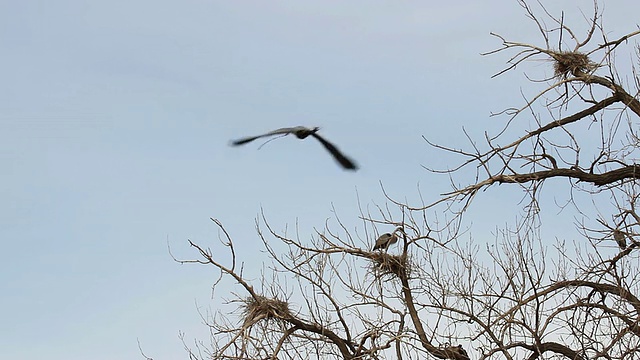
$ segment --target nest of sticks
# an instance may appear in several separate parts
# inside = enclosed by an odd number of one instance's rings
[[[269,298],[262,296],[257,296],[255,299],[252,295],[244,300],[243,312],[244,322],[245,326],[249,326],[254,324],[263,319],[283,319],[291,316],[289,305],[286,301],[273,298]]]
[[[593,71],[598,67],[596,63],[592,62],[587,55],[579,52],[555,52],[551,54],[554,62],[553,69],[554,67],[554,74],[556,77],[565,79],[571,75],[577,77],[583,76]]]
[[[385,252],[376,252],[371,254],[372,266],[373,269],[379,277],[390,275],[398,277],[407,276],[410,272],[410,266],[406,256],[400,255],[392,255]]]

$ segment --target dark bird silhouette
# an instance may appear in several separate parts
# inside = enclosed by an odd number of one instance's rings
[[[387,250],[390,246],[394,244],[398,241],[398,237],[395,232],[404,232],[403,228],[402,227],[398,227],[393,233],[385,233],[379,236],[374,245],[373,250],[374,251],[378,249],[383,249]]]
[[[349,170],[357,170],[357,165],[351,160],[340,152],[336,146],[329,142],[319,135],[317,133],[320,128],[319,127],[309,128],[301,126],[295,126],[297,127],[286,128],[282,128],[268,132],[264,134],[238,139],[231,142],[231,145],[236,146],[242,145],[253,141],[260,138],[271,136],[292,134],[301,140],[311,136],[318,140],[342,167]]]
[[[457,348],[457,352],[461,355],[465,357],[467,359],[469,359],[469,357],[467,353],[460,343]]]
[[[616,229],[613,231],[613,235],[614,239],[617,243],[621,250],[625,250],[627,246],[626,240],[625,237],[625,233],[619,230],[620,229]]]

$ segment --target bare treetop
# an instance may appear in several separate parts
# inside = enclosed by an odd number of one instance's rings
[[[633,66],[625,77],[613,62],[624,48],[640,61],[640,50],[632,42],[640,32],[636,30],[616,39],[609,39],[597,5],[584,35],[572,30],[562,15],[554,16],[539,2],[537,12],[526,1],[519,1],[527,15],[539,29],[541,46],[511,41],[496,33],[503,47],[486,54],[511,53],[506,71],[527,66],[530,59],[541,58],[549,64],[545,79],[526,78],[532,88],[543,87],[521,105],[498,113],[506,116],[504,130],[495,135],[486,134],[479,143],[466,133],[471,150],[454,149],[429,141],[436,149],[462,156],[462,162],[446,170],[433,170],[427,176],[450,176],[452,189],[429,203],[420,198],[420,207],[390,198],[387,204],[362,210],[358,219],[328,221],[312,234],[291,236],[274,230],[264,216],[255,223],[267,260],[258,277],[246,275],[241,253],[237,252],[232,236],[219,220],[213,220],[220,231],[220,243],[213,249],[191,242],[200,258],[180,261],[210,265],[220,273],[213,290],[225,278],[236,286],[227,305],[240,310],[233,314],[220,310],[206,319],[211,332],[211,345],[200,342],[187,347],[191,359],[475,359],[516,359],[619,360],[636,359],[640,353],[640,214],[635,206],[640,198],[640,131],[640,79]],[[515,215],[515,222],[494,231],[494,241],[478,240],[464,215],[481,190],[504,191],[505,186],[522,188],[526,196],[525,212]],[[574,230],[577,238],[563,238],[557,228],[542,234],[539,201],[542,192],[557,190],[570,199],[574,213],[553,212]],[[298,127],[281,129],[236,141],[237,146],[267,136],[292,134],[302,139],[313,135],[342,163],[313,128]],[[542,186],[552,179],[565,179],[557,188]],[[477,173],[470,178],[462,169],[471,167]],[[393,253],[380,250],[396,244]],[[360,221],[362,225],[353,230],[352,221]],[[588,201],[574,201],[579,195]],[[490,203],[487,213],[494,211]]]
[[[451,170],[431,170],[437,173],[456,173],[462,168],[471,166],[476,168],[479,181],[464,187],[456,187],[433,205],[451,199],[470,199],[480,190],[493,184],[520,183],[534,198],[539,186],[547,179],[560,178],[573,180],[575,184],[591,184],[602,190],[621,182],[635,181],[640,178],[640,165],[633,161],[639,156],[638,147],[640,138],[631,117],[640,118],[640,107],[638,74],[633,74],[635,90],[627,90],[625,78],[616,69],[614,62],[618,50],[624,46],[637,56],[640,52],[630,41],[640,34],[640,30],[633,31],[617,39],[609,39],[602,20],[602,15],[595,3],[589,29],[580,35],[564,22],[563,14],[555,18],[541,3],[542,16],[536,13],[526,1],[519,1],[528,16],[536,25],[543,40],[543,46],[511,41],[499,34],[491,33],[502,42],[502,47],[482,55],[515,52],[509,56],[508,66],[494,76],[525,66],[528,61],[536,59],[549,62],[552,76],[541,79],[529,79],[546,85],[542,90],[517,108],[510,108],[496,114],[509,116],[504,128],[496,135],[486,134],[483,146],[472,140],[470,151],[447,147],[426,139],[433,147],[462,156],[465,160]],[[521,123],[516,119],[529,116],[539,127],[524,130],[518,139],[505,139],[505,135]],[[599,146],[593,147],[595,129],[599,129]],[[545,110],[542,114],[535,109],[536,105]],[[583,131],[588,131],[589,136],[582,136]]]

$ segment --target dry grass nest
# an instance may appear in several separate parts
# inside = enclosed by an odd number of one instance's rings
[[[262,296],[257,296],[257,298],[251,297],[246,298],[244,302],[243,317],[245,318],[244,323],[247,324],[253,324],[263,319],[280,319],[292,316],[291,315],[288,303],[282,300],[269,298]]]
[[[378,272],[378,276],[393,275],[400,277],[403,273],[408,275],[410,271],[410,267],[406,257],[399,255],[393,255],[383,252],[376,252],[371,254],[371,259],[373,263],[373,269]]]
[[[554,61],[554,75],[559,78],[566,78],[570,75],[577,77],[585,75],[591,72],[597,68],[597,64],[591,61],[586,54],[578,52],[555,52],[551,54]]]

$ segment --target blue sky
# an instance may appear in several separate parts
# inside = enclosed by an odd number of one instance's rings
[[[275,230],[292,229],[298,221],[302,235],[334,218],[333,207],[351,228],[358,228],[358,196],[363,207],[384,203],[380,181],[395,198],[417,200],[418,189],[431,200],[448,189],[448,178],[432,175],[421,166],[450,167],[455,160],[427,146],[421,136],[455,147],[464,146],[463,126],[476,136],[503,123],[489,114],[521,103],[520,89],[532,95],[536,90],[517,71],[495,79],[489,77],[504,67],[505,55],[483,57],[478,54],[500,46],[490,30],[517,41],[539,42],[536,30],[515,1],[276,1],[31,1],[0,1],[0,167],[0,235],[3,257],[0,268],[0,356],[9,359],[138,359],[137,339],[153,359],[187,358],[177,335],[182,330],[188,339],[208,339],[197,309],[215,308],[221,297],[210,298],[215,272],[207,267],[180,265],[172,260],[167,246],[180,258],[194,258],[186,239],[205,244],[215,241],[217,232],[209,217],[219,218],[235,238],[251,271],[260,271],[264,258],[254,228],[261,207]],[[258,150],[259,143],[235,149],[228,146],[229,139],[294,125],[321,126],[321,133],[359,163],[361,170],[355,173],[342,171],[317,143],[289,138],[278,139]],[[636,29],[637,19],[623,4],[608,2],[604,20],[612,38]],[[578,8],[591,13],[591,1],[556,1],[549,10],[565,9],[567,22],[585,23]],[[486,192],[492,204],[516,205],[522,194]],[[533,71],[550,71],[546,62],[528,63]],[[485,212],[477,211],[471,221],[486,224]],[[508,207],[498,225],[510,220]]]

